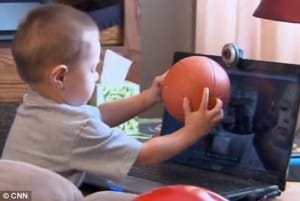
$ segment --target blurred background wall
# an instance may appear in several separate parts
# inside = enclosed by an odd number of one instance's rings
[[[166,71],[171,65],[173,53],[177,50],[186,51],[193,51],[194,47],[194,32],[195,28],[194,24],[195,8],[195,0],[140,0],[141,4],[141,46],[142,51],[141,62],[141,86],[143,90],[150,85],[154,77]],[[149,117],[160,117],[162,113],[162,105],[160,104],[146,112],[140,116]]]

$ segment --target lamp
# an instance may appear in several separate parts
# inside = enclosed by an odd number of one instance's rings
[[[254,13],[253,16],[268,19],[280,21],[296,23],[300,23],[300,0],[261,0],[260,4],[259,4]]]

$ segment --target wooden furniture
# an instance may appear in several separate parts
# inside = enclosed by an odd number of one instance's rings
[[[123,40],[123,45],[119,46],[103,46],[103,54],[105,49],[111,49],[119,53],[133,61],[133,65],[130,69],[127,79],[137,83],[141,82],[140,81],[140,64],[141,50],[140,27],[140,0],[124,0],[124,15]]]
[[[105,42],[105,36],[108,32],[113,30],[116,31],[113,27],[110,29],[100,30],[100,33],[104,41],[100,41],[104,44],[102,47],[102,55],[106,49],[110,49],[128,58],[133,61],[133,63],[128,74],[127,79],[134,82],[139,82],[140,53],[140,29],[139,25],[140,13],[140,4],[139,0],[124,0],[124,25],[118,30],[121,35],[122,33],[122,44],[112,45],[111,41]],[[6,42],[0,41],[0,102],[20,102],[24,93],[27,89],[27,85],[22,82],[19,77],[16,71],[15,65],[12,58],[11,53],[10,46],[11,46],[10,42]]]

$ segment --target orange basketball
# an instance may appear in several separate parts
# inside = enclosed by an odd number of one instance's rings
[[[156,188],[150,191],[144,193],[140,195],[132,201],[228,201],[228,200],[221,196],[213,192],[206,189],[194,186],[188,185],[168,185],[170,186],[165,186]]]
[[[166,75],[163,82],[162,93],[162,98],[165,106],[169,113],[175,118],[180,121],[184,122],[183,103],[183,98],[186,97],[189,99],[191,105],[192,111],[198,110],[201,100],[202,100],[203,90],[206,86],[209,90],[209,100],[208,109],[213,108],[216,102],[216,98],[220,98],[223,102],[224,108],[228,103],[230,96],[230,81],[228,75],[221,65],[209,58],[204,56],[191,56],[180,60],[173,65],[169,70]]]

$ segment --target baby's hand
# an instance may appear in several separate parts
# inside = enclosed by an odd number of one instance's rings
[[[183,104],[183,108],[185,116],[185,126],[190,128],[192,132],[188,133],[191,135],[196,135],[192,137],[200,138],[208,133],[215,124],[220,121],[223,117],[223,111],[222,107],[223,103],[220,99],[217,99],[216,104],[211,110],[208,110],[209,91],[206,87],[203,92],[203,94],[201,102],[198,110],[197,110],[193,112],[192,113],[188,98],[184,98]]]
[[[166,73],[163,74],[155,77],[150,87],[147,89],[151,97],[150,98],[155,102],[160,102],[161,100],[161,93],[162,83],[164,78],[166,74]]]

